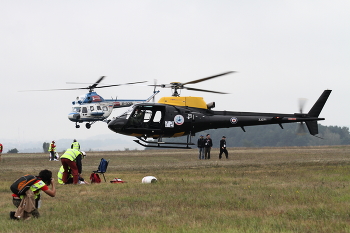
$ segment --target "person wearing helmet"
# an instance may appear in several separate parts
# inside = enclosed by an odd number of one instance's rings
[[[67,149],[65,153],[59,158],[61,158],[61,162],[64,169],[63,175],[62,178],[63,183],[67,183],[69,174],[69,168],[71,172],[73,176],[73,184],[78,184],[79,178],[82,172],[82,159],[86,154],[83,150],[82,152],[78,150],[74,149]]]

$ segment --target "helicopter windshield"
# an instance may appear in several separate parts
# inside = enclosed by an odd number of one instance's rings
[[[116,117],[116,118],[125,117],[127,120],[129,118],[135,107],[136,106],[131,105],[133,106],[128,107],[128,109],[123,113]]]
[[[72,110],[74,112],[78,112],[79,113],[81,109],[81,107],[73,107]]]

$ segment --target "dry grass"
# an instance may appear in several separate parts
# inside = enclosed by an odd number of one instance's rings
[[[212,150],[212,160],[198,160],[197,150],[172,150],[109,152],[90,152],[83,162],[85,179],[96,168],[101,157],[109,159],[110,163],[106,176],[108,182],[95,185],[66,185],[57,187],[57,195],[54,199],[43,194],[43,206],[40,210],[42,218],[25,222],[14,222],[9,220],[8,213],[14,209],[11,201],[9,187],[13,180],[24,173],[36,173],[45,168],[57,172],[60,162],[49,162],[47,154],[3,154],[0,163],[2,176],[0,186],[1,232],[168,232],[350,232],[348,225],[350,214],[348,207],[350,199],[350,146],[335,146],[333,147],[273,148],[229,148],[229,159],[218,160],[218,150]],[[146,174],[158,177],[158,184],[141,184],[141,180]],[[112,185],[109,181],[116,177],[121,178],[129,183]]]

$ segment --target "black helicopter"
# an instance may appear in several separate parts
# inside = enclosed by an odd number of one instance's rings
[[[223,111],[215,111],[211,110],[216,106],[214,102],[206,104],[202,97],[179,97],[178,89],[184,89],[224,94],[226,93],[187,87],[184,86],[188,84],[193,84],[232,73],[234,72],[226,72],[224,73],[200,79],[185,83],[174,82],[169,84],[155,85],[161,87],[170,87],[173,91],[172,97],[163,97],[156,103],[142,103],[134,105],[126,112],[111,121],[108,125],[109,129],[117,133],[136,137],[139,139],[134,141],[145,147],[180,148],[190,149],[189,145],[195,145],[191,141],[191,136],[195,136],[195,133],[210,129],[236,127],[240,127],[245,132],[245,126],[251,126],[273,124],[277,124],[283,129],[282,123],[291,123],[300,122],[302,127],[305,122],[310,134],[314,136],[318,134],[318,128],[317,121],[326,119],[318,117],[332,90],[325,90],[308,113],[302,113],[302,109],[297,113],[291,114],[269,113],[247,112]],[[163,141],[164,138],[184,136],[187,135],[187,142],[182,143],[168,142]],[[147,138],[158,139],[148,142]]]

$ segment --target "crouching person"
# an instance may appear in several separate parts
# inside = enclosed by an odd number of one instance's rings
[[[85,156],[85,153],[75,149],[67,149],[65,153],[61,156],[61,162],[64,170],[62,179],[63,183],[67,183],[70,174],[69,173],[69,169],[73,178],[73,184],[78,184],[79,178],[79,176],[82,172],[82,156]]]
[[[72,184],[73,182],[73,174],[72,176],[71,171],[69,167],[68,174],[68,178],[66,183],[63,182],[63,177],[64,169],[63,165],[62,165],[59,170],[57,176],[58,180],[57,178],[58,183],[62,185],[65,184]],[[78,180],[78,184],[89,184],[88,182],[84,180],[84,178],[80,175],[79,174]]]
[[[52,177],[52,172],[48,170],[41,170],[38,176],[32,176],[32,180],[29,187],[24,193],[18,194],[12,193],[13,200],[13,204],[17,207],[17,212],[11,211],[10,214],[10,219],[28,219],[32,216],[36,218],[40,217],[38,209],[40,206],[40,192],[41,190],[51,197],[55,197],[56,191],[54,180]],[[51,184],[51,190],[49,187]],[[13,188],[11,185],[11,190]]]

